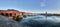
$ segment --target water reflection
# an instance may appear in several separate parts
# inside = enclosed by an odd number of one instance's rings
[[[20,23],[31,26],[32,27],[60,27],[60,16],[46,16],[40,15],[37,15],[33,16],[27,16],[25,19],[24,17]]]

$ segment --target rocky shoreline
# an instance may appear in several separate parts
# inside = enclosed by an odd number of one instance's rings
[[[20,23],[8,18],[0,15],[0,27],[31,27],[26,25],[20,24]]]

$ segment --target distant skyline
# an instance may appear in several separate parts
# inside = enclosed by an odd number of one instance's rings
[[[41,12],[45,12],[56,13],[60,13],[60,0],[0,0],[0,9],[14,9],[24,11],[28,12],[26,11],[31,12],[37,12],[35,13],[39,12],[37,13]]]

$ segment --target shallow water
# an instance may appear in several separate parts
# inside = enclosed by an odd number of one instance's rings
[[[20,23],[26,25],[33,27],[60,27],[60,16],[46,16],[40,15],[36,15],[34,16],[27,16],[27,17],[22,19]]]

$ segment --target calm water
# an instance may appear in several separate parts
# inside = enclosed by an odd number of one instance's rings
[[[27,25],[33,27],[60,27],[60,16],[46,16],[40,15],[37,15],[33,16],[27,16],[25,19],[24,17],[20,23],[25,24],[23,25]]]

